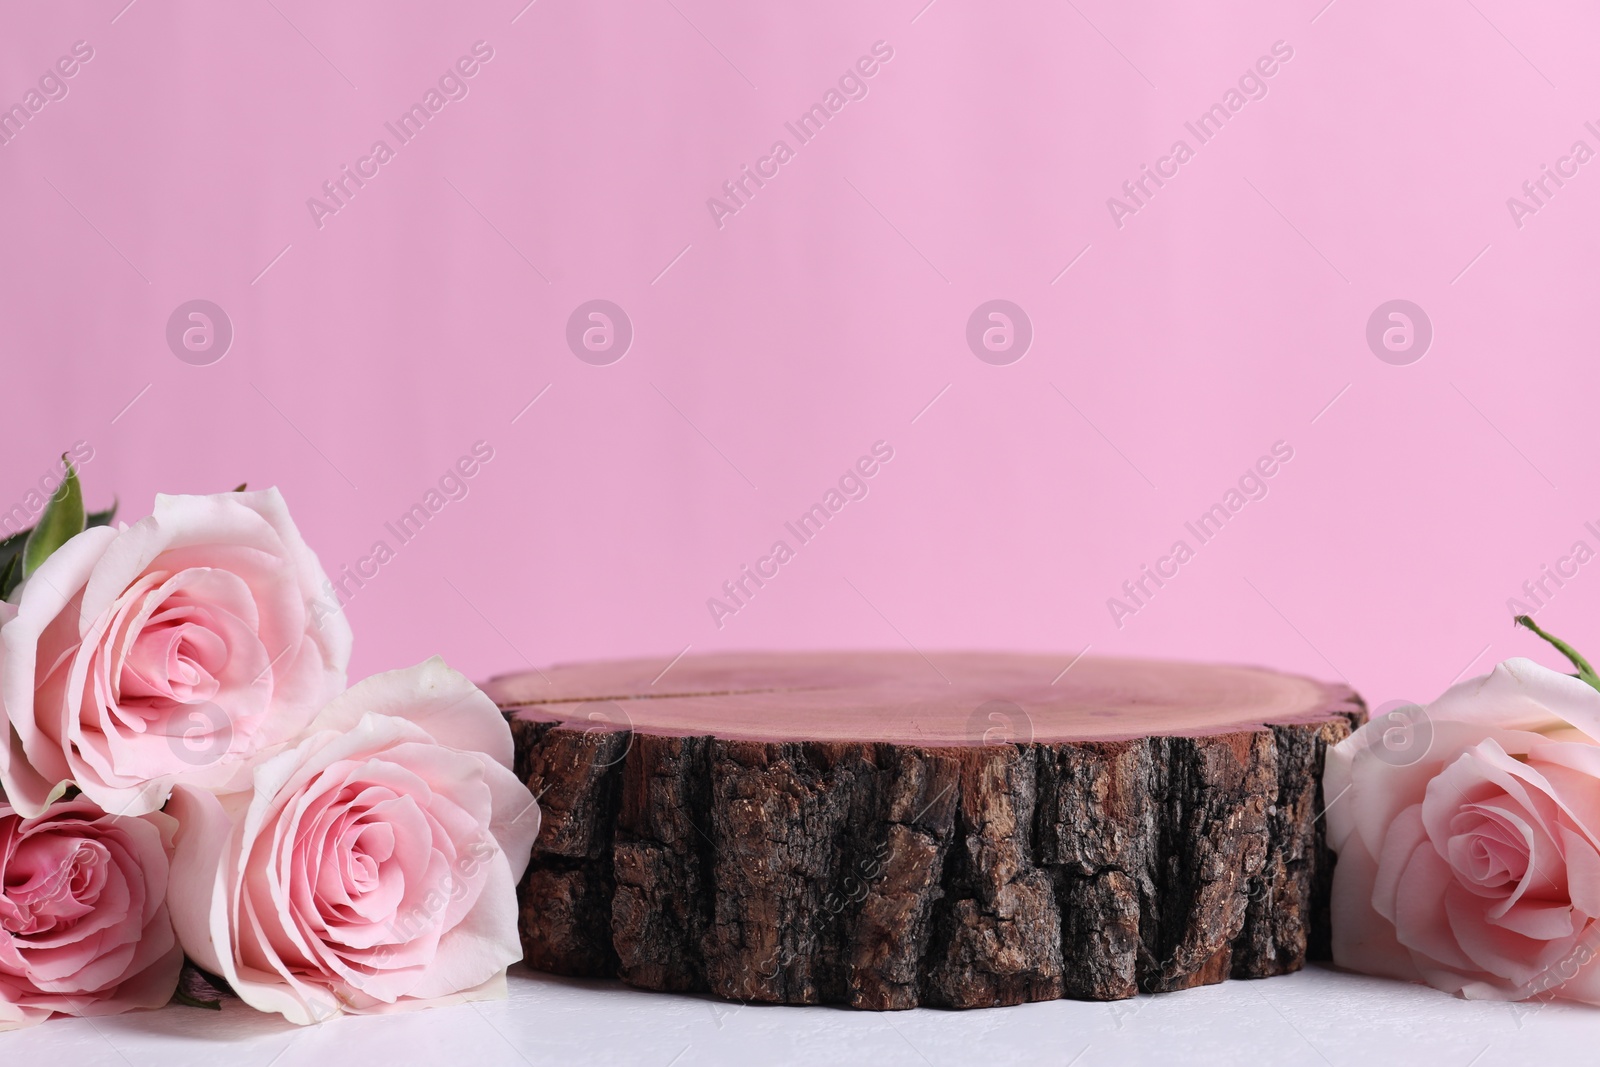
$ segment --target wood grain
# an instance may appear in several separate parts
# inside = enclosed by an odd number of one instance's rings
[[[734,653],[567,665],[494,679],[484,687],[511,715],[520,773],[539,797],[545,818],[522,894],[526,962],[557,974],[618,977],[634,986],[776,1003],[837,1003],[872,1009],[987,1006],[1063,997],[1111,999],[1294,970],[1326,943],[1326,895],[1332,860],[1322,844],[1320,777],[1324,751],[1366,717],[1350,689],[1255,668],[997,653]]]

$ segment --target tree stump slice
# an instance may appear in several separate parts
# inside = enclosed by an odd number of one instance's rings
[[[521,892],[525,962],[556,974],[619,978],[632,986],[774,1003],[845,1004],[864,1009],[971,1008],[1067,997],[1106,1000],[1293,971],[1325,950],[1331,857],[1324,845],[1320,780],[1325,750],[1365,720],[1364,705],[1350,688],[1254,668],[1121,659],[1069,658],[1003,653],[749,653],[575,664],[497,678],[484,686],[511,717],[519,772],[540,800],[544,821]]]

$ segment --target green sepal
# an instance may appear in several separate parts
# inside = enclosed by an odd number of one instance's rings
[[[14,553],[6,561],[4,565],[0,570],[0,600],[7,599],[20,581],[19,565],[20,553]]]
[[[194,1007],[221,1011],[222,1000],[237,996],[225,980],[199,967],[186,957],[180,970],[178,983],[169,1003],[181,1004]]]
[[[206,1000],[192,996],[181,989],[177,989],[173,992],[170,1003],[216,1011],[222,1011],[222,1000]]]
[[[86,518],[80,485],[74,468],[63,453],[62,458],[65,474],[60,487],[47,504],[38,522],[29,534],[22,550],[22,573],[25,578],[34,574],[51,554],[86,528]]]
[[[120,502],[114,498],[113,504],[108,508],[101,511],[87,513],[86,519],[86,529],[98,526],[109,526],[114,519]]]

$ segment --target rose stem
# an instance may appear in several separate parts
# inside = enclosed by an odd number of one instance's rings
[[[1514,620],[1516,624],[1526,627],[1556,648],[1577,668],[1578,677],[1595,689],[1600,690],[1600,676],[1581,654],[1564,641],[1545,631],[1528,615],[1517,615]]]

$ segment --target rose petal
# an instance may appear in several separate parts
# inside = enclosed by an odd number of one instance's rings
[[[447,666],[441,658],[435,657],[413,667],[381,673],[360,681],[328,704],[310,729],[346,730],[367,714],[396,716],[420,725],[436,743],[459,750],[484,752],[509,769],[513,756],[513,745],[508,722],[493,701],[465,676]]]
[[[1393,923],[1373,905],[1372,887],[1377,877],[1378,865],[1358,837],[1352,837],[1335,865],[1331,901],[1332,953],[1335,964],[1346,969],[1418,982],[1422,978],[1408,951],[1395,940]]]
[[[1600,743],[1600,692],[1575,677],[1551,670],[1525,658],[1513,658],[1500,663],[1489,675],[1458,683],[1426,708],[1432,722],[1455,721],[1508,731],[1541,731],[1570,725]]]
[[[53,804],[38,817],[26,818],[0,804],[0,918],[0,1028],[31,1024],[54,1014],[101,1015],[165,1003],[175,988],[182,959],[166,905],[167,877],[174,824],[164,813],[135,817],[109,816],[82,797]]]
[[[539,826],[538,806],[509,769],[509,730],[497,708],[463,678],[436,661],[356,686],[316,719],[314,732],[255,767],[253,794],[233,814],[182,786],[174,792],[175,811],[209,829],[179,846],[180,870],[189,872],[192,854],[207,857],[196,866],[215,872],[207,899],[182,901],[185,910],[210,909],[205,924],[188,917],[178,925],[185,943],[203,933],[228,956],[219,970],[246,1002],[303,1024],[335,1011],[379,1011],[411,1001],[450,1001],[499,989],[505,967],[521,957],[516,887]],[[453,742],[481,742],[489,751],[463,750],[433,733],[435,729]]]

